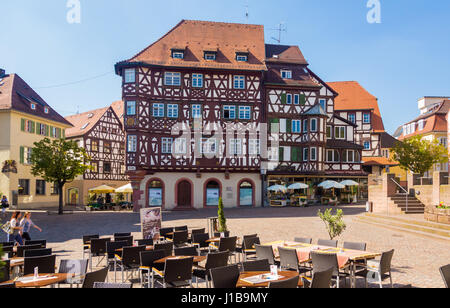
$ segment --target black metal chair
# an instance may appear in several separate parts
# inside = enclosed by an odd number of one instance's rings
[[[321,271],[317,271],[313,274],[312,279],[306,278],[307,277],[302,277],[303,284],[304,288],[317,288],[321,289],[330,288],[332,280],[334,270],[332,267],[327,270]]]
[[[123,237],[115,237],[115,242],[126,242],[126,246],[133,246],[133,236],[125,236]]]
[[[278,249],[280,260],[280,265],[281,269],[286,270],[292,270],[296,271],[300,273],[304,273],[311,272],[312,268],[305,265],[301,265],[299,260],[298,259],[297,251],[295,249],[291,249],[279,247]]]
[[[295,239],[294,237],[294,242],[298,243],[311,244],[312,244],[312,238],[308,238],[296,237]]]
[[[382,282],[389,277],[390,281],[390,285],[393,289],[393,284],[391,268],[392,259],[394,254],[394,250],[383,253],[379,261],[375,260],[371,260],[367,262],[367,268],[364,270],[356,272],[354,276],[365,278],[365,284],[367,289],[368,283],[368,279],[369,275],[372,279],[372,281],[378,282],[380,288],[384,288]]]
[[[173,234],[173,242],[175,247],[180,247],[185,246],[188,242],[188,231],[186,230],[182,230],[184,231],[175,231]]]
[[[440,268],[440,272],[443,280],[445,284],[446,288],[450,288],[450,264],[445,266],[444,266]]]
[[[175,288],[182,287],[192,287],[192,278],[193,260],[193,256],[188,258],[176,259],[170,259],[166,260],[165,264],[164,271],[160,271],[155,268],[152,269],[152,287],[154,287],[154,281],[159,279],[164,288],[171,287]]]
[[[192,245],[193,245],[199,248],[200,253],[209,251],[209,243],[206,241],[209,240],[209,234],[205,233],[201,233],[203,234],[192,234],[192,240],[191,238]]]
[[[173,235],[169,235],[169,233],[173,233],[174,232],[174,228],[172,227],[168,227],[166,228],[161,228],[160,231],[160,236],[164,238],[162,239],[172,239],[173,237]]]
[[[173,242],[169,242],[165,243],[158,243],[154,245],[154,250],[164,250],[166,255],[167,256],[165,257],[170,256],[173,254],[174,244]]]
[[[244,272],[264,272],[272,270],[270,268],[270,266],[269,261],[266,259],[260,259],[262,260],[248,261],[242,263],[242,268]]]
[[[139,246],[143,246],[143,245],[147,246],[151,246],[155,244],[154,243],[153,239],[139,239],[141,240],[137,240],[137,245]]]
[[[204,234],[205,232],[205,228],[201,228],[203,229],[193,229],[191,232],[190,239],[189,237],[189,242],[192,243],[192,241],[193,235],[198,234]]]
[[[343,247],[344,249],[355,250],[362,251],[366,251],[367,244],[366,243],[350,242],[344,242]]]
[[[272,246],[269,246],[255,245],[256,254],[256,258],[259,260],[263,259],[267,259],[270,265],[279,265],[279,264],[275,259],[273,250]]]
[[[55,266],[56,258],[55,254],[50,256],[36,257],[24,258],[24,270],[23,274],[26,275],[33,274],[36,267],[38,267],[38,269],[39,273],[52,274],[56,273],[55,272]]]
[[[206,281],[206,286],[210,288],[210,282],[211,278],[210,274],[210,270],[216,268],[220,267],[224,267],[228,265],[229,254],[228,250],[224,252],[208,253],[206,261],[204,268],[198,266],[198,267],[194,269],[193,274],[196,278],[197,288],[199,283],[199,279],[202,279]]]
[[[92,272],[86,274],[83,283],[82,288],[85,289],[90,289],[94,288],[94,284],[97,282],[104,283],[107,277],[109,271],[108,267],[106,267],[99,270]]]
[[[243,249],[244,261],[245,261],[249,259],[256,259],[256,252],[255,245],[261,245],[259,237],[254,237],[252,238],[246,238],[243,244],[244,250]]]
[[[174,230],[175,232],[180,231],[188,231],[188,226],[177,226],[179,227],[175,227]]]
[[[71,288],[73,284],[74,284],[78,285],[82,283],[84,278],[83,278],[87,272],[88,268],[88,260],[61,260],[59,266],[58,273],[65,274],[69,273],[74,274],[74,277],[67,279],[63,282],[59,283],[60,284],[69,284]]]
[[[23,258],[24,256],[24,251],[27,250],[35,250],[42,249],[41,245],[24,245],[20,246],[17,246],[17,249],[16,256],[19,257]]]
[[[214,288],[221,289],[235,289],[240,275],[239,268],[237,264],[228,266],[216,268],[210,270],[211,279],[213,284]]]
[[[10,258],[14,256],[14,246],[3,246],[2,249],[3,253],[9,257],[7,258]]]
[[[83,260],[85,255],[85,254],[90,252],[90,243],[92,239],[99,239],[100,237],[98,234],[96,235],[85,235],[82,237],[83,247]]]
[[[107,283],[95,282],[93,288],[96,289],[131,289],[133,285],[131,284],[133,283]]]
[[[116,241],[112,242],[107,242],[106,245],[107,258],[108,262],[108,266],[111,266],[115,261],[115,255],[120,253],[117,252],[117,250],[124,248],[122,247],[127,247],[132,246],[126,241]]]
[[[44,249],[45,249],[47,244],[47,240],[29,240],[31,241],[25,240],[24,243],[24,245],[41,245],[41,248]]]
[[[52,249],[50,248],[46,249],[41,249],[25,250],[24,252],[24,256],[25,258],[30,257],[34,257],[47,256],[52,255]]]
[[[151,251],[146,251],[140,252],[140,265],[139,269],[140,273],[140,280],[142,287],[144,284],[147,277],[148,288],[152,287],[151,286],[151,274],[153,267],[160,271],[164,271],[164,264],[156,264],[155,261],[162,259],[166,257],[166,251],[162,250],[153,250]]]
[[[174,255],[177,256],[198,256],[199,254],[199,253],[196,248],[197,247],[191,246],[187,247],[175,248],[174,251]]]
[[[222,237],[222,233],[218,232],[215,232],[214,235],[214,237]],[[230,237],[230,231],[226,231],[225,233],[224,231],[224,237]]]
[[[349,276],[349,272],[344,272],[346,269],[346,267],[342,268],[339,268],[338,258],[336,253],[323,253],[312,251],[311,256],[313,267],[313,273],[324,271],[329,270],[327,269],[333,268],[333,277],[336,281],[336,287],[339,288],[340,286],[340,279],[344,277],[344,281],[346,284],[346,278],[350,277]]]
[[[141,264],[140,253],[146,250],[146,246],[137,246],[135,247],[123,247],[123,251],[120,257],[117,253],[115,256],[114,269],[114,277],[116,283],[116,278],[117,264],[120,267],[122,275],[122,283],[125,282],[124,276],[125,270],[127,274],[126,279],[127,281],[129,277],[129,271],[131,271],[131,277],[133,274],[133,270],[138,270]]]
[[[10,262],[11,261],[8,260],[4,261],[4,264],[2,268],[0,268],[0,283],[2,283],[10,280]]]
[[[125,233],[114,233],[114,241],[117,241],[117,238],[125,237],[129,237],[131,236],[131,232],[127,232]]]
[[[268,288],[271,289],[275,288],[286,289],[293,289],[298,288],[299,281],[300,277],[298,276],[296,277],[290,278],[285,280],[273,282],[269,282],[269,284]]]
[[[89,254],[89,261],[91,272],[93,266],[93,262],[92,258],[95,257],[99,258],[98,262],[96,266],[97,267],[98,267],[102,260],[107,257],[107,246],[106,246],[108,242],[112,242],[110,238],[105,238],[101,239],[91,239],[90,249]]]
[[[257,238],[258,236],[257,234],[254,234],[250,235],[245,235],[243,236],[243,240],[241,244],[236,246],[236,252],[241,253],[239,254],[244,255],[245,245],[245,243],[254,238]],[[248,247],[251,248],[251,247],[252,246]]]
[[[14,241],[12,242],[2,242],[1,241],[0,246],[5,247],[7,247],[14,246],[15,242]]]
[[[230,257],[233,256],[235,257],[235,264],[237,261],[237,257],[236,259],[237,254],[236,251],[237,241],[237,237],[227,237],[223,238],[220,238],[219,245],[217,246],[214,244],[210,244],[210,250],[213,249],[218,250],[216,251],[221,252],[228,251],[230,255]]]
[[[318,241],[318,245],[322,246],[333,247],[337,247],[338,245],[338,241],[336,240],[329,240],[319,239]]]

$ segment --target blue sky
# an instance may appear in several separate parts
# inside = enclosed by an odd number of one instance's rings
[[[285,22],[288,31],[282,35],[282,44],[299,45],[310,64],[310,68],[326,81],[357,80],[369,91],[378,98],[386,129],[391,133],[401,124],[413,118],[418,114],[417,99],[423,96],[450,96],[450,63],[449,59],[450,41],[450,18],[450,0],[381,0],[382,24],[369,24],[366,19],[367,11],[367,0],[282,0],[276,1],[256,0],[210,1],[196,0],[185,1],[173,0],[158,1],[148,0],[81,0],[81,24],[69,24],[66,19],[66,0],[0,0],[0,66],[12,73],[17,73],[36,89],[47,102],[64,116],[104,106],[121,98],[120,78],[114,74],[113,67],[116,62],[129,58],[163,35],[182,19],[190,19],[246,23],[245,7],[248,2],[250,15],[249,23],[265,25],[266,31],[266,42],[275,43],[270,37],[277,36],[277,32],[270,30]],[[53,86],[89,79],[89,80],[60,87]]]

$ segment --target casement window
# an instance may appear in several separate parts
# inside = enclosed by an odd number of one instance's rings
[[[135,83],[136,77],[135,69],[125,69],[124,72],[124,82],[127,83]]]
[[[168,86],[180,86],[181,84],[181,73],[171,72],[166,72],[165,75],[165,85]]]
[[[354,150],[347,150],[343,152],[343,157],[342,161],[346,163],[350,163],[357,162],[355,152]]]
[[[54,127],[50,126],[50,137],[57,138],[61,138],[61,129],[59,128]]]
[[[292,103],[292,94],[287,94],[287,104],[291,105]]]
[[[49,108],[48,107],[44,107],[44,113],[47,114],[49,113]]]
[[[178,118],[178,105],[174,104],[170,104],[168,105],[167,106],[167,117],[170,118]]]
[[[306,162],[309,160],[309,148],[304,148],[303,151],[303,161]]]
[[[126,113],[128,116],[132,116],[136,115],[136,101],[127,101],[126,104]]]
[[[20,163],[23,164],[27,165],[31,165],[31,162],[32,148],[28,147],[20,147]]]
[[[36,180],[36,194],[37,196],[41,196],[46,195],[46,182],[43,180]]]
[[[239,106],[239,119],[246,120],[250,120],[251,118],[251,107],[249,106]]]
[[[29,120],[21,119],[21,131],[30,133],[34,133],[35,131],[35,122]]]
[[[200,104],[196,104],[191,106],[192,112],[192,118],[195,119],[201,119],[202,117],[202,106]]]
[[[278,162],[279,160],[279,149],[275,147],[269,147],[268,150],[268,160],[274,162]]]
[[[212,139],[203,138],[201,141],[200,149],[202,154],[216,154],[217,148],[217,140],[215,139],[210,138]]]
[[[52,184],[51,182],[51,189],[50,194],[53,195],[59,195],[59,187],[57,182],[53,182]]]
[[[241,155],[242,153],[242,140],[240,139],[231,139],[230,141],[230,145],[229,154],[232,155]]]
[[[444,137],[439,138],[438,140],[440,144],[441,145],[446,148],[448,147],[448,139]]]
[[[292,71],[290,70],[281,70],[281,77],[284,79],[292,79]]]
[[[236,56],[236,60],[239,62],[247,62],[248,60],[248,56],[244,54],[237,54]]]
[[[364,143],[364,149],[366,150],[370,150],[371,149],[371,145],[370,141],[364,141],[363,145]]]
[[[135,135],[128,135],[127,138],[127,146],[128,152],[132,153],[137,152],[137,136]]]
[[[303,120],[303,131],[304,133],[308,133],[308,120]]]
[[[226,119],[230,120],[231,119],[236,119],[236,106],[224,106],[223,109],[223,118]]]
[[[172,51],[172,58],[177,59],[184,59],[184,52],[180,51]]]
[[[346,139],[346,127],[344,126],[336,126],[334,131],[335,139]]]
[[[366,124],[370,124],[371,122],[371,118],[370,113],[364,113],[363,116],[363,123]]]
[[[47,131],[47,125],[43,124],[39,124],[38,133],[40,135],[45,136]]]
[[[109,162],[104,162],[103,168],[103,172],[106,173],[111,173],[111,163]]]
[[[176,138],[174,142],[174,153],[177,154],[186,154],[187,149],[187,145],[186,138]]]
[[[192,87],[198,88],[202,88],[203,86],[203,74],[193,74],[192,77]]]
[[[249,155],[260,155],[260,140],[258,139],[250,139],[249,142]]]
[[[411,123],[410,126],[410,131],[411,135],[413,133],[415,133],[416,125],[415,123]]]
[[[153,104],[152,113],[153,117],[157,117],[161,118],[164,117],[165,112],[164,108],[165,110],[164,104],[159,103],[155,103]]]
[[[315,147],[311,147],[310,150],[310,160],[313,161],[317,161],[317,148]]]
[[[310,131],[313,132],[317,132],[317,119],[314,118],[310,120]]]
[[[356,118],[355,114],[349,114],[348,117],[348,121],[353,122],[351,123],[356,123]]]
[[[319,99],[319,104],[325,112],[327,110],[326,106],[327,108],[326,103],[326,99]]]
[[[234,89],[245,89],[245,76],[234,76]]]
[[[299,105],[300,103],[300,96],[297,94],[295,94],[294,97],[294,103],[295,105]]]
[[[31,108],[32,110],[36,110],[36,104],[35,103],[31,103]]]
[[[173,138],[162,138],[161,141],[162,147],[161,145],[162,150],[162,154],[172,154],[172,152]]]
[[[104,142],[103,149],[105,154],[106,153],[111,153],[111,143],[109,142]]]
[[[420,120],[418,123],[418,130],[421,131],[423,130],[425,125],[425,121],[424,120]]]
[[[90,163],[91,167],[91,173],[98,173],[98,162],[92,162]]]
[[[24,196],[28,196],[30,193],[30,180],[28,179],[19,179],[19,189],[18,194]]]
[[[332,137],[332,130],[331,126],[327,126],[326,129],[326,135],[327,139],[331,139]]]
[[[301,120],[292,120],[292,133],[301,133]]]
[[[337,150],[327,150],[327,162],[331,163],[335,163],[340,162],[340,158],[339,151]]]
[[[214,61],[216,60],[216,53],[210,52],[205,52],[204,54],[204,58],[205,60]]]

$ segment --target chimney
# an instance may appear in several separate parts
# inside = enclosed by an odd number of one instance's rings
[[[2,78],[6,76],[5,70],[1,68],[0,69],[0,78]]]

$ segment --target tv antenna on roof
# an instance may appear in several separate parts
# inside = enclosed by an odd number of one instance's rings
[[[246,7],[246,13],[245,13],[247,25],[249,22],[249,7],[248,0],[246,2],[245,9]]]
[[[281,22],[279,25],[279,27],[274,29],[269,29],[273,31],[278,31],[278,38],[272,37],[272,39],[276,41],[279,44],[281,44],[281,36],[282,32],[287,32],[287,28],[284,23],[285,22]]]

